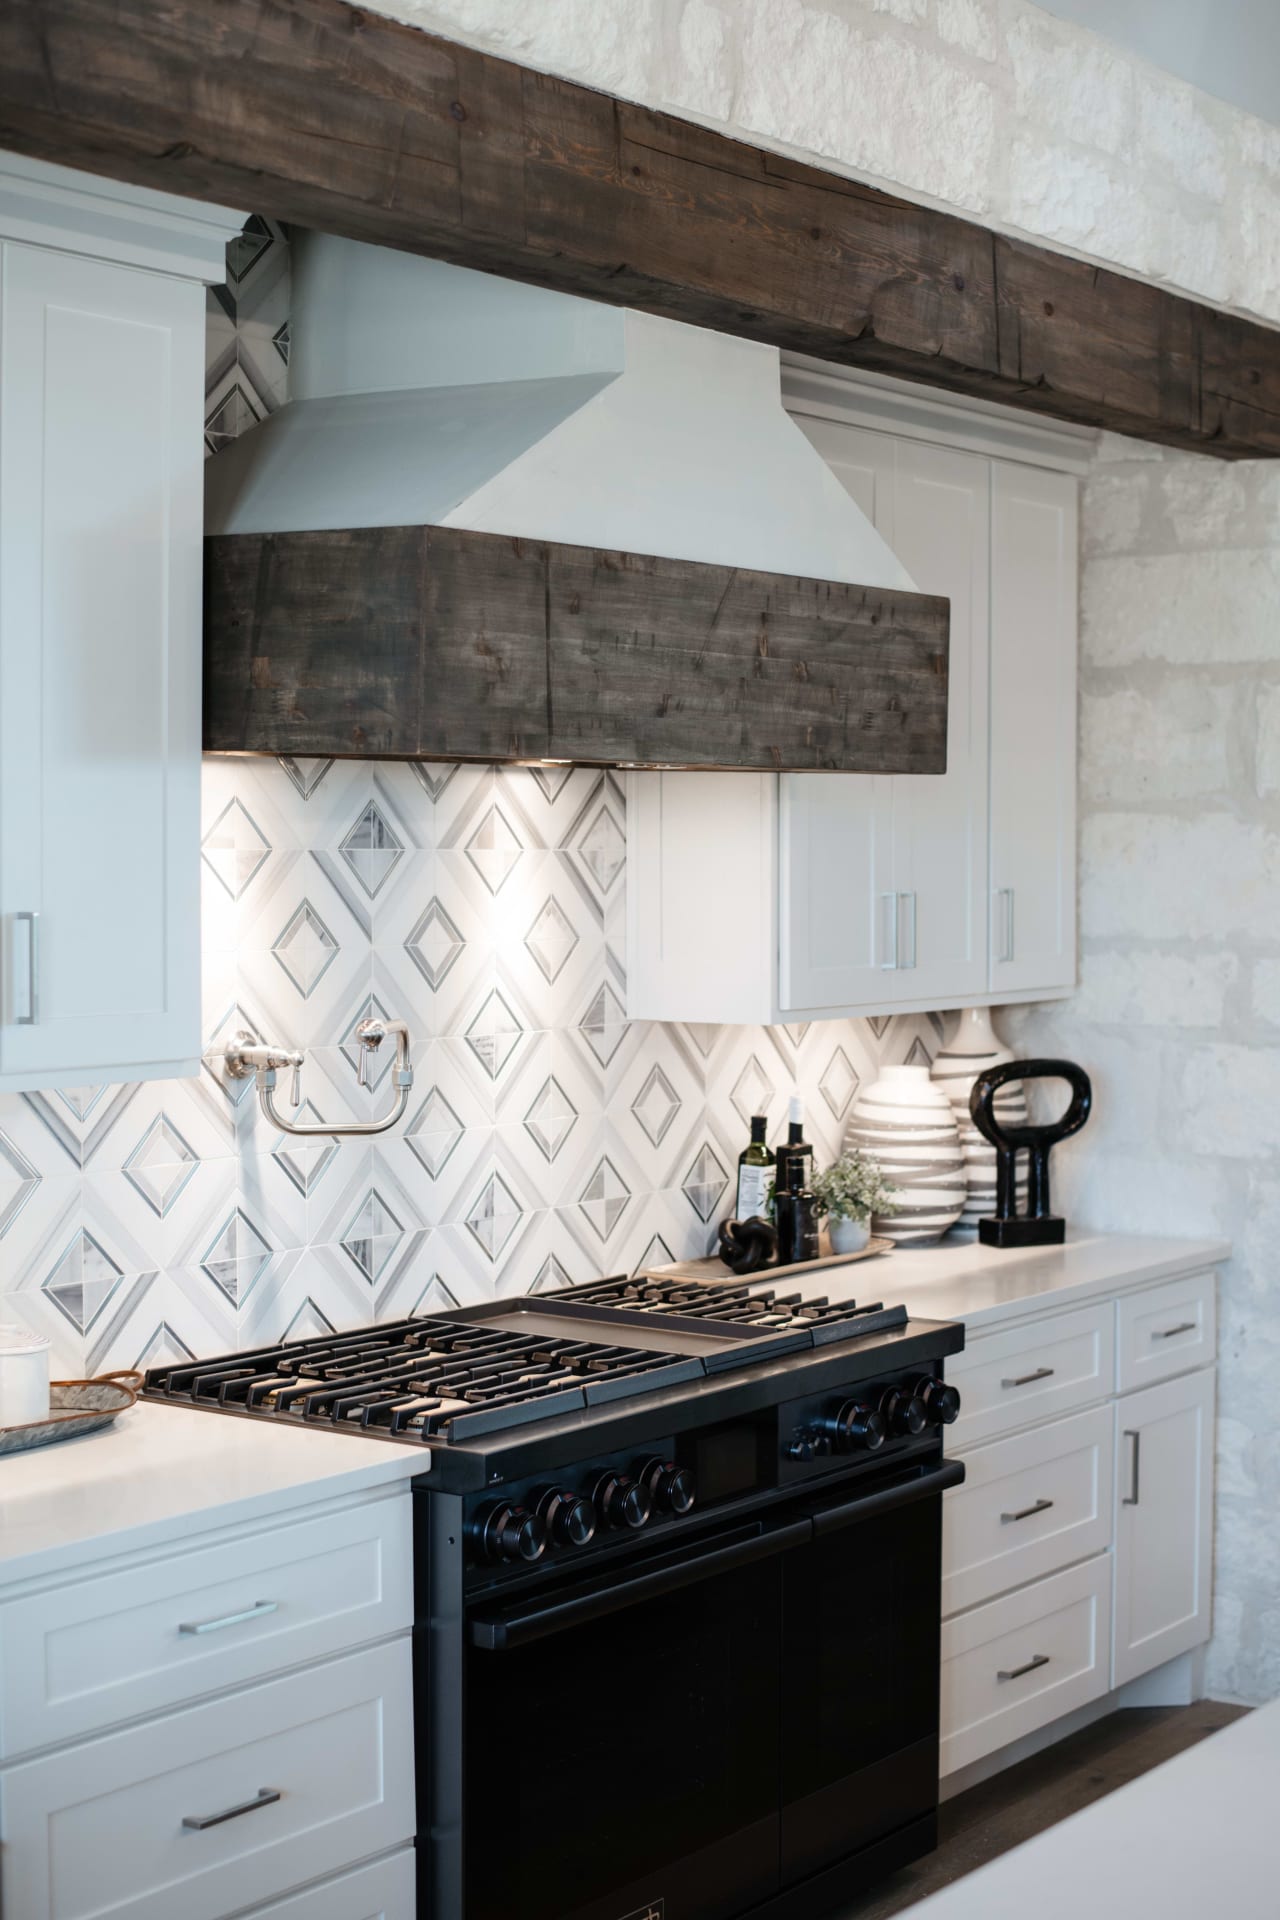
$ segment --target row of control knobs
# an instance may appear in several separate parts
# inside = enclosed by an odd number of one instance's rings
[[[643,1528],[656,1511],[680,1517],[692,1511],[697,1493],[692,1471],[672,1461],[654,1457],[629,1474],[614,1470],[603,1471],[587,1493],[553,1485],[536,1490],[525,1505],[499,1500],[479,1513],[470,1528],[471,1540],[481,1559],[493,1563],[538,1561],[550,1545],[573,1549],[586,1547],[601,1529],[633,1531]]]
[[[788,1458],[804,1461],[830,1454],[861,1451],[875,1452],[890,1438],[916,1437],[930,1426],[950,1425],[961,1410],[958,1390],[937,1378],[926,1376],[906,1385],[885,1388],[874,1401],[852,1399],[814,1420],[811,1425],[796,1434],[787,1449]]]

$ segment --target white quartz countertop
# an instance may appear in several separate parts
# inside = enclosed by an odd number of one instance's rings
[[[0,1456],[0,1584],[56,1576],[73,1567],[121,1552],[159,1547],[199,1530],[263,1518],[320,1500],[379,1489],[427,1470],[429,1450],[319,1431],[281,1429],[270,1424],[159,1404],[139,1404],[103,1431],[22,1453]]]
[[[1088,1916],[1159,1916],[1159,1920],[1199,1920],[1224,1910],[1256,1917],[1276,1913],[1276,1875],[1280,1854],[1275,1829],[1275,1785],[1280,1773],[1280,1701],[1240,1719],[1189,1750],[910,1909],[911,1920],[1080,1920]]]
[[[913,1319],[961,1320],[974,1332],[1033,1310],[1077,1305],[1093,1297],[1216,1266],[1230,1257],[1230,1244],[1217,1240],[1188,1240],[1149,1236],[1075,1233],[1063,1245],[1016,1252],[992,1249],[973,1242],[892,1253],[846,1266],[821,1269],[808,1276],[789,1276],[779,1284],[783,1291],[906,1305]]]

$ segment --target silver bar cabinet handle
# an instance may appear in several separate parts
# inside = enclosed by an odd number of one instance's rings
[[[1160,1330],[1153,1330],[1152,1339],[1167,1339],[1191,1331],[1197,1330],[1198,1323],[1194,1321],[1180,1323],[1172,1327]]]
[[[185,1816],[182,1820],[183,1829],[202,1831],[280,1801],[282,1797],[282,1790],[271,1788],[260,1788],[254,1798],[214,1814],[199,1816]]]
[[[36,1025],[39,1019],[39,969],[40,961],[39,914],[34,911],[23,911],[16,914],[15,918],[18,923],[25,923],[27,930],[28,972],[28,1008],[26,1014],[15,1016],[15,1024]]]
[[[1136,1430],[1124,1430],[1124,1437],[1132,1441],[1131,1474],[1130,1493],[1123,1497],[1122,1504],[1137,1506],[1140,1502],[1140,1432]]]
[[[898,912],[900,917],[904,904],[907,910],[905,950],[906,956],[901,963],[904,969],[914,970],[917,963],[917,894],[912,891],[898,896]]]
[[[1049,1510],[1054,1506],[1053,1500],[1040,1498],[1026,1508],[1012,1512],[1002,1512],[1001,1517],[1002,1524],[1015,1523]]]
[[[1014,888],[998,889],[995,896],[999,908],[1000,924],[1000,950],[997,956],[999,962],[1008,963],[1013,961],[1015,952]]]
[[[178,1632],[183,1635],[200,1635],[217,1631],[270,1615],[277,1611],[279,1602],[265,1600],[256,1602],[249,1608],[205,1621],[179,1623]]]
[[[894,891],[880,895],[880,903],[883,925],[891,932],[891,943],[885,942],[889,947],[889,956],[881,961],[881,970],[896,970],[899,966],[899,894]]]
[[[998,1670],[997,1675],[998,1680],[1002,1682],[1015,1680],[1050,1663],[1050,1656],[1036,1655],[1030,1661],[1019,1667],[1009,1670]]]
[[[1053,1376],[1055,1369],[1050,1367],[1041,1367],[1025,1375],[1002,1379],[1001,1386],[1005,1390],[1016,1388],[1042,1380]]]

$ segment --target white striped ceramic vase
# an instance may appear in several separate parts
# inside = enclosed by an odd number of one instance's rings
[[[957,1237],[976,1236],[978,1219],[995,1213],[996,1151],[972,1123],[969,1103],[971,1090],[979,1074],[1014,1057],[996,1035],[988,1008],[971,1008],[960,1013],[955,1031],[933,1062],[930,1078],[947,1095],[955,1115],[966,1168],[967,1191],[964,1209],[956,1230]],[[1029,1119],[1025,1090],[1019,1082],[1003,1086],[993,1102],[997,1119],[1017,1126]],[[1018,1209],[1025,1208],[1027,1181],[1025,1156],[1020,1155],[1016,1186]]]
[[[946,1094],[931,1082],[928,1067],[908,1065],[882,1068],[879,1078],[857,1096],[846,1131],[845,1147],[854,1147],[878,1161],[887,1183],[899,1190],[898,1212],[873,1219],[873,1232],[906,1247],[928,1245],[940,1239],[961,1216],[966,1196],[965,1165],[954,1114]]]

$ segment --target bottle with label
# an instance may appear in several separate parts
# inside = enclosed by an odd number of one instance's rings
[[[751,1119],[751,1141],[739,1156],[737,1190],[736,1218],[741,1221],[759,1216],[768,1217],[768,1194],[775,1177],[775,1155],[766,1142],[767,1116],[757,1115]]]
[[[814,1163],[814,1151],[812,1145],[803,1139],[803,1108],[800,1096],[794,1093],[790,1099],[787,1142],[779,1148],[777,1156],[777,1192],[782,1193],[796,1193],[811,1186]]]

